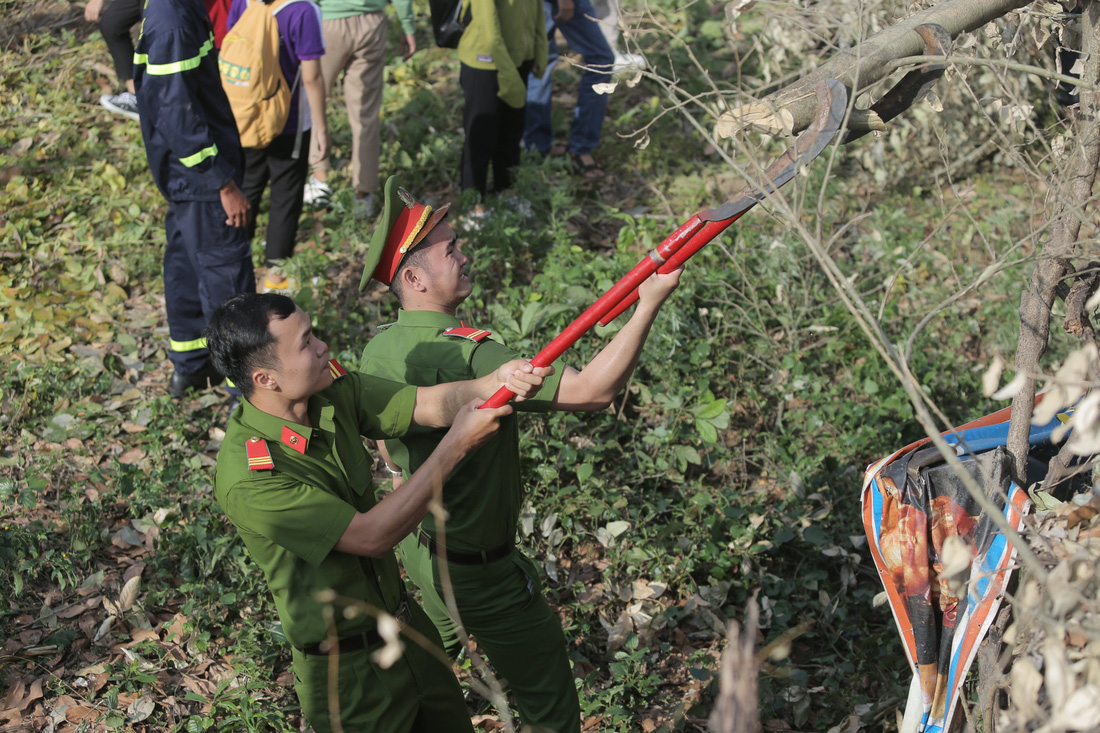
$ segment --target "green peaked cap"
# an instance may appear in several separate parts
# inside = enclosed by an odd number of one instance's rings
[[[446,204],[438,209],[416,202],[408,192],[398,186],[396,176],[389,176],[384,187],[384,201],[378,224],[368,244],[359,290],[363,292],[372,278],[389,285],[404,256],[420,243],[423,239],[446,215],[450,205]]]

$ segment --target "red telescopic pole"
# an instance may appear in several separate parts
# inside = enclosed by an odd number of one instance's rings
[[[682,265],[707,244],[746,213],[742,212],[727,220],[709,222],[697,232],[688,242],[683,245],[661,266],[656,271],[661,274],[668,274]],[[637,289],[630,293],[617,305],[605,314],[599,322],[600,325],[606,326],[637,301],[639,296]]]
[[[791,148],[765,171],[766,186],[751,186],[723,206],[694,215],[667,238],[535,356],[530,362],[535,368],[548,366],[598,322],[607,324],[637,300],[637,289],[643,281],[655,272],[669,273],[678,267],[755,205],[766,195],[793,178],[799,166],[807,164],[821,153],[841,128],[848,94],[842,84],[833,78],[818,84],[819,109],[818,116]],[[501,388],[483,404],[481,408],[496,408],[504,405],[515,395],[506,385]]]
[[[533,367],[544,367],[549,365],[570,347],[591,328],[612,308],[632,292],[685,244],[705,225],[698,215],[694,215],[669,236],[545,347],[530,362]],[[515,395],[506,385],[501,388],[482,405],[483,409],[503,406]]]

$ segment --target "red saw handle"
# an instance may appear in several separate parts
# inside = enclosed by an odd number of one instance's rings
[[[820,154],[833,139],[842,125],[846,110],[847,94],[845,87],[836,79],[827,79],[815,86],[820,106],[814,121],[799,137],[793,146],[764,172],[764,185],[751,184],[722,206],[694,215],[667,238],[531,360],[533,367],[548,366],[598,322],[607,323],[636,301],[638,286],[655,271],[667,273],[678,267],[768,194],[793,179],[801,165],[806,165]],[[515,394],[504,385],[483,404],[482,408],[495,408],[505,405]]]

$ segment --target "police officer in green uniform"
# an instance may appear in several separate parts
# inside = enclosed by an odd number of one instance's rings
[[[527,731],[579,732],[581,715],[561,624],[542,595],[537,566],[513,546],[524,493],[520,476],[517,420],[514,415],[502,418],[501,429],[488,443],[466,459],[448,479],[443,499],[449,518],[441,528],[430,514],[400,546],[406,571],[421,590],[424,606],[453,656],[459,651],[454,622],[445,608],[439,571],[440,553],[445,555],[460,622],[474,637],[515,697],[519,715]],[[402,249],[401,217],[420,206],[390,178],[385,187],[385,208],[369,247],[361,289],[373,278],[390,286],[402,306],[396,323],[385,328],[365,347],[360,368],[366,374],[422,386],[489,374],[518,355],[492,338],[488,331],[467,326],[457,318],[456,311],[471,291],[466,258],[458,248],[455,232],[441,220],[415,245]],[[678,284],[680,270],[668,275],[654,275],[641,286],[638,309],[611,342],[581,371],[555,364],[556,374],[546,379],[539,395],[516,406],[518,410],[598,410],[606,408],[629,379],[659,308]],[[387,463],[406,480],[429,458],[443,434],[430,428],[414,428],[402,438],[386,441]]]
[[[329,357],[327,345],[313,334],[308,316],[284,295],[250,293],[231,297],[215,311],[205,333],[216,367],[242,389],[244,399],[231,417],[217,461],[215,495],[263,572],[273,596],[286,638],[292,646],[295,684],[302,710],[317,733],[341,726],[343,730],[393,733],[473,730],[459,686],[449,667],[413,642],[405,642],[403,655],[392,665],[373,661],[383,642],[374,618],[385,613],[438,645],[442,642],[422,609],[407,598],[392,549],[426,514],[429,502],[468,453],[489,438],[510,410],[475,410],[482,400],[505,383],[525,396],[536,390],[547,372],[516,361],[480,380],[420,389],[345,370]],[[373,467],[360,436],[378,439],[404,435],[413,424],[443,428],[454,421],[437,448],[400,489],[378,502],[371,488]],[[323,603],[325,592],[337,605]]]

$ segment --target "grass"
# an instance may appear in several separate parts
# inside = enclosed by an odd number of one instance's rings
[[[4,711],[0,725],[41,726],[50,715],[90,730],[298,730],[287,655],[262,578],[211,497],[212,467],[227,414],[217,392],[176,403],[167,397],[166,329],[159,262],[165,206],[148,175],[138,127],[99,109],[95,99],[111,82],[105,46],[67,3],[7,2],[12,24],[0,55],[0,488],[0,629],[6,695],[25,706]],[[760,209],[692,260],[680,289],[666,306],[631,384],[607,414],[526,417],[522,452],[530,494],[521,543],[547,571],[547,590],[566,627],[586,719],[602,730],[702,730],[713,699],[726,626],[754,596],[761,607],[762,644],[798,627],[787,654],[768,661],[760,681],[761,716],[777,730],[828,729],[854,712],[869,729],[892,729],[909,673],[888,612],[871,604],[880,588],[863,540],[856,499],[865,465],[920,435],[904,394],[792,230]],[[635,148],[631,134],[655,117],[663,101],[646,82],[615,92],[598,156],[611,176],[591,187],[573,178],[562,161],[524,158],[515,192],[534,206],[533,221],[499,206],[479,232],[461,232],[477,284],[463,317],[531,354],[688,215],[729,195],[733,177],[680,119],[670,113],[652,124],[648,148]],[[953,186],[914,188],[912,181],[875,184],[854,151],[843,150],[828,181],[819,166],[788,189],[810,229],[834,236],[829,251],[877,313],[886,334],[903,343],[916,322],[1030,234],[1039,185],[1015,170],[985,170]],[[386,71],[382,167],[415,194],[471,204],[457,189],[461,100],[455,59],[421,38],[423,53]],[[359,254],[372,225],[353,219],[347,165],[335,173],[336,203],[328,211],[306,212],[290,274],[309,285],[298,297],[340,357],[350,360],[379,325],[394,320],[395,304],[379,290],[358,294]],[[911,368],[953,422],[998,408],[980,395],[980,375],[990,356],[1014,351],[1016,296],[1027,270],[1018,262],[947,308],[916,338]],[[346,119],[339,100],[330,112],[337,160],[351,151]],[[582,366],[615,329],[614,324],[577,344],[568,361]],[[728,64],[730,55],[709,24],[695,50]],[[111,606],[133,576],[141,585],[130,608]],[[653,36],[673,64],[684,62],[682,44]],[[576,71],[559,71],[563,91],[575,86]],[[471,714],[492,713],[485,703],[471,699]]]

